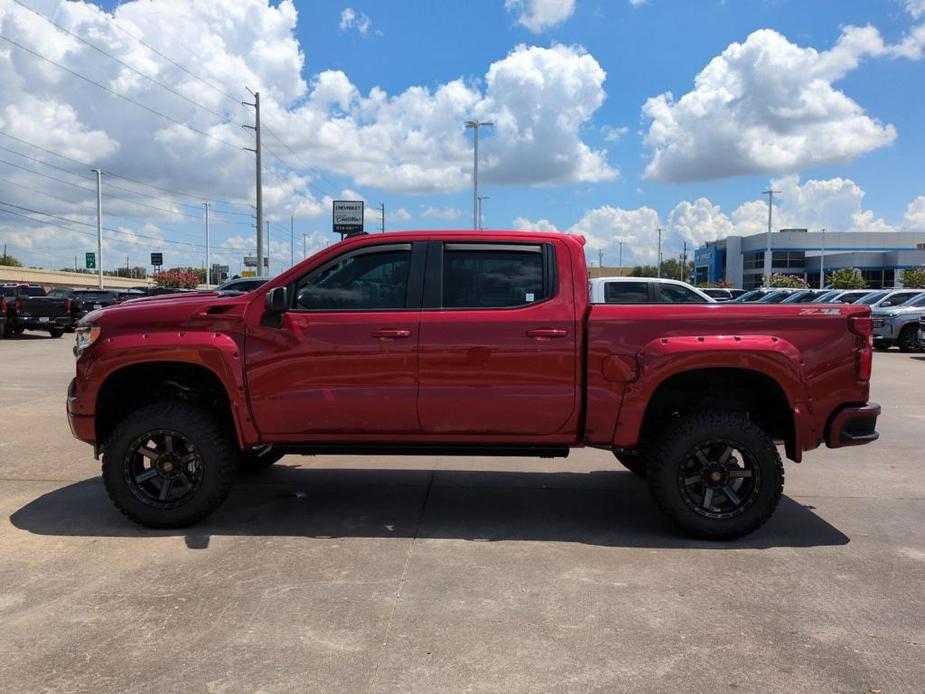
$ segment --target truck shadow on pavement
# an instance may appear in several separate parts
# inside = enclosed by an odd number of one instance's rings
[[[755,533],[734,542],[715,543],[690,539],[680,534],[656,509],[644,481],[625,471],[565,473],[386,469],[309,469],[279,465],[260,474],[244,475],[227,500],[213,515],[191,529],[170,531],[146,530],[123,517],[109,502],[99,478],[91,478],[50,492],[28,503],[11,516],[13,526],[36,534],[65,536],[144,537],[185,536],[189,549],[207,548],[210,536],[289,536],[319,538],[390,538],[459,539],[473,541],[547,541],[618,547],[735,549],[752,548],[834,546],[848,544],[849,538],[805,506],[785,496],[772,519]]]

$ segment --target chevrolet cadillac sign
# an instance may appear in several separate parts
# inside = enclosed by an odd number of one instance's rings
[[[333,232],[343,235],[350,235],[363,232],[364,218],[364,201],[351,201],[335,200],[333,203]]]

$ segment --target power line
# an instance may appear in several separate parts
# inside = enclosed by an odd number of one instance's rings
[[[110,183],[107,186],[113,188],[144,197],[165,202],[169,204],[191,207],[198,207],[198,205],[193,203],[185,203],[180,201],[157,196]],[[58,166],[37,158],[22,153],[6,147],[0,146],[0,150],[3,150],[37,163],[80,178],[86,178],[81,174]],[[223,210],[217,213],[223,215],[251,216],[247,213]],[[79,163],[79,161],[63,155],[59,155],[49,150],[33,145],[38,148],[51,154]],[[106,171],[110,176],[133,182],[135,181],[126,177]],[[140,203],[117,196],[113,195],[114,198],[121,199],[141,205]],[[199,219],[199,215],[189,215],[177,212],[189,217]],[[45,175],[32,170],[24,169],[33,172],[39,175]],[[144,205],[156,209],[164,209],[148,205]],[[140,182],[136,182],[142,185],[152,185]],[[19,140],[19,138],[7,135],[9,137]],[[228,222],[240,224],[243,222]],[[9,162],[4,162],[12,165],[17,166]],[[158,188],[155,185],[150,187]],[[61,179],[51,179],[55,181]],[[89,167],[91,165],[85,164]]]
[[[183,121],[172,117],[110,88],[55,61],[5,36],[0,35],[1,39],[22,50],[76,77],[134,105],[177,125],[184,127],[191,131],[213,140],[223,145],[240,150],[240,145],[234,144],[210,134]]]
[[[103,226],[103,230],[119,234],[129,234],[134,237],[158,242],[167,244],[187,246],[197,248],[205,248],[204,244],[198,244],[190,242],[169,240],[138,233],[134,231],[126,230]],[[0,205],[47,217],[61,221],[69,224],[85,226],[95,228],[95,224],[67,218],[56,215],[46,212],[0,200]],[[238,253],[241,249],[229,247],[216,247],[225,250]],[[37,220],[33,218],[25,217],[37,222],[44,223],[44,220]],[[136,243],[131,241],[121,241],[125,243]],[[137,245],[147,245],[145,244],[136,244]],[[86,232],[92,234],[92,232]]]
[[[116,62],[122,66],[198,108],[218,117],[224,119],[225,115],[199,103],[158,80],[116,57],[89,41],[69,30],[33,8],[18,0],[12,0],[17,4],[37,16],[96,51]]]
[[[239,103],[237,98],[233,97],[221,89],[172,59],[137,36],[117,23],[114,17],[107,14],[101,10],[95,5],[91,4],[91,6],[104,16],[105,20],[110,24],[173,65],[198,81],[214,90],[233,103]]]

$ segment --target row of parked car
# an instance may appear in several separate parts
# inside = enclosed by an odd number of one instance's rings
[[[39,285],[17,284],[2,284],[0,288],[0,338],[18,335],[26,330],[47,331],[51,337],[59,338],[66,332],[74,332],[78,321],[89,312],[131,300],[154,296],[189,292],[194,290],[144,286],[125,289],[60,288],[48,290]],[[243,278],[229,281],[214,290],[228,293],[253,290],[264,282],[265,278],[255,279]]]
[[[819,289],[757,289],[751,290],[711,288],[700,289],[676,280],[627,277],[605,277],[590,280],[590,293],[592,302],[622,304],[670,303],[711,303],[767,305],[776,304],[852,304],[871,306],[874,331],[874,348],[882,350],[895,346],[905,353],[925,349],[925,289],[855,289],[849,290]]]

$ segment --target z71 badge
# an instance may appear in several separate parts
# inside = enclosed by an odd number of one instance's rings
[[[841,309],[835,308],[804,308],[800,310],[798,315],[841,315],[842,313]]]

